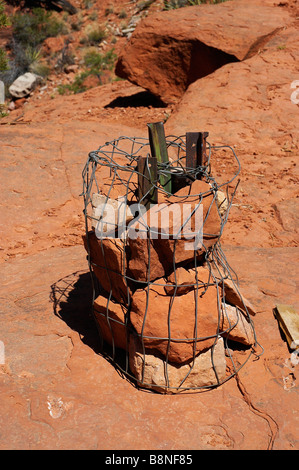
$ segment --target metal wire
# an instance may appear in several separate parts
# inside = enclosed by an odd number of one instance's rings
[[[96,264],[90,242],[95,230],[91,227],[99,218],[92,215],[92,193],[105,194],[107,203],[116,184],[125,201],[125,211],[128,204],[141,204],[137,197],[138,177],[137,163],[140,156],[150,157],[150,143],[146,138],[122,136],[90,152],[82,173],[85,223],[86,227],[86,247],[92,280],[93,298],[93,312],[103,346],[103,354],[127,377],[136,382],[139,386],[167,393],[176,393],[191,390],[206,390],[219,386],[237,374],[252,355],[259,356],[257,350],[262,347],[257,340],[253,322],[244,302],[241,310],[236,308],[237,318],[234,323],[227,317],[225,305],[225,280],[231,281],[241,300],[242,296],[239,290],[237,275],[229,265],[221,247],[221,238],[239,181],[237,180],[241,167],[235,152],[231,146],[213,146],[208,143],[207,165],[201,167],[189,168],[185,166],[186,145],[184,136],[166,136],[167,150],[172,156],[167,164],[158,164],[158,175],[170,175],[174,172],[194,182],[199,178],[209,184],[210,190],[190,197],[199,199],[192,212],[179,229],[175,237],[149,225],[141,210],[137,219],[144,228],[144,239],[147,245],[147,250],[144,254],[144,278],[140,279],[130,271],[130,249],[126,231],[116,240],[122,252],[122,270],[112,269],[110,261],[106,256],[104,245],[105,233],[97,240],[104,263]],[[224,191],[228,204],[224,213],[218,209],[220,224],[219,234],[214,244],[207,246],[203,243],[199,257],[199,250],[195,249],[186,266],[195,270],[195,282],[188,285],[178,284],[177,270],[181,265],[177,263],[176,255],[179,236],[202,202],[206,195],[213,195],[202,226],[204,237],[214,236],[203,230],[219,190]],[[178,290],[182,287],[190,287],[194,294],[194,311],[185,313],[194,317],[194,337],[172,337],[174,303],[178,296]],[[148,317],[151,311],[150,292],[161,287],[173,287],[173,294],[169,298],[169,310],[160,312],[167,320],[167,336],[151,336],[147,333]],[[198,346],[208,340],[212,365],[215,375],[215,381],[211,384],[196,386],[188,386],[188,378],[194,369],[199,353]],[[214,333],[200,336],[198,332],[201,323],[200,308],[197,301],[212,288],[217,289],[218,323]],[[192,344],[192,353],[187,362],[190,368],[177,386],[170,386],[169,367],[181,365],[169,360],[173,344]],[[172,244],[172,260],[166,268],[166,275],[174,274],[174,283],[169,284],[160,278],[153,278],[152,271],[154,264],[155,247],[163,242],[163,234]],[[233,157],[236,167],[234,174],[229,180],[219,184],[211,173],[212,156],[219,150],[229,151]],[[234,360],[232,332],[239,322],[241,318],[249,323],[254,337],[254,344],[243,346],[242,363]],[[145,363],[147,354],[157,355],[163,361],[165,382],[158,386],[145,380]],[[134,294],[138,289],[142,289],[146,295],[141,329],[137,332],[132,323],[132,309]],[[133,337],[139,342],[143,367],[141,377],[137,377],[131,372],[129,344]],[[126,310],[123,322],[109,314],[110,305],[115,305],[115,293],[118,288],[118,279],[125,286],[126,292],[119,301]],[[222,337],[229,373],[219,378],[214,356],[215,347]],[[117,326],[125,329],[126,349],[120,351],[116,344],[115,330]],[[94,303],[99,294],[105,296],[107,301],[105,313],[99,311]],[[150,191],[154,189],[163,197],[171,196],[157,181],[151,181]],[[110,331],[110,345],[106,344],[102,328],[98,319],[100,315]],[[209,274],[207,283],[199,280],[198,269],[204,264]],[[220,324],[225,315],[229,325],[224,331]],[[109,280],[108,288],[104,290],[102,285],[104,279]],[[149,347],[150,342],[158,346],[159,352]],[[170,197],[180,200],[180,196],[175,194]],[[103,184],[108,185],[108,190],[103,191]]]

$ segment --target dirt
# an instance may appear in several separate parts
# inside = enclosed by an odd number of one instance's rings
[[[205,393],[190,393],[171,396],[141,391],[101,354],[98,335],[90,314],[91,286],[82,236],[85,232],[81,174],[89,152],[119,136],[147,136],[146,123],[163,120],[168,134],[185,133],[189,115],[193,127],[194,112],[191,106],[199,86],[194,83],[178,105],[166,105],[145,90],[125,80],[111,82],[112,71],[102,84],[76,95],[58,95],[58,83],[70,83],[75,75],[51,73],[45,89],[38,88],[22,106],[0,120],[1,150],[1,261],[2,281],[0,289],[1,305],[0,347],[5,357],[0,366],[0,409],[1,449],[176,450],[295,450],[299,447],[297,402],[298,398],[298,367],[273,314],[274,306],[279,303],[293,304],[298,310],[298,220],[296,215],[298,192],[298,104],[290,104],[291,82],[298,78],[293,70],[283,81],[285,89],[277,85],[282,69],[298,47],[298,1],[278,2],[265,1],[261,3],[288,10],[295,20],[279,44],[240,64],[229,64],[225,67],[243,67],[236,88],[224,87],[220,92],[229,105],[211,99],[211,109],[205,104],[196,125],[208,130],[211,145],[226,144],[232,145],[241,164],[240,181],[222,237],[222,246],[229,263],[238,275],[243,292],[257,311],[254,322],[260,347],[236,376],[220,387]],[[212,169],[219,182],[231,177],[236,168],[228,149],[213,152]],[[219,95],[219,83],[232,82],[227,68],[203,78],[208,97]],[[97,11],[99,24],[107,20],[106,11],[112,1],[95,1],[91,9],[82,13],[85,27],[90,21],[90,13]],[[136,7],[135,3],[124,4],[114,0],[114,13],[108,14],[112,24],[120,24],[119,12],[125,7],[128,20]],[[265,115],[258,96],[260,82],[256,73],[266,77],[269,109]],[[276,65],[258,73],[259,60],[268,63],[273,59]],[[119,36],[113,46],[117,55],[127,39]],[[72,48],[77,51],[81,31],[73,34]],[[161,2],[154,2],[148,10],[150,15],[161,9]],[[297,38],[291,47],[286,37]],[[112,35],[103,47],[110,48]],[[83,2],[73,0],[73,4],[78,8]],[[240,119],[234,119],[238,110],[242,110]],[[58,46],[53,39],[50,49]]]

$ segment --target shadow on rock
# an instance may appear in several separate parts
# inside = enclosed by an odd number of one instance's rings
[[[120,349],[112,350],[111,346],[101,340],[101,336],[92,313],[93,295],[93,284],[90,272],[82,271],[77,271],[66,276],[51,285],[51,293],[50,297],[53,304],[53,308],[54,314],[67,324],[73,330],[78,332],[83,343],[90,347],[95,353],[103,356],[116,370],[122,378],[127,379],[134,387],[136,384],[134,378],[130,376],[126,352]],[[97,284],[96,280],[94,279],[95,284]]]
[[[78,332],[83,342],[90,347],[98,354],[101,352],[101,343],[96,325],[92,313],[92,285],[90,272],[77,271],[55,282],[51,287],[51,299],[53,303],[54,314],[62,320],[73,330]]]

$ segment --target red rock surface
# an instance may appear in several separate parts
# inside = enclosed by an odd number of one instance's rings
[[[272,310],[279,303],[289,303],[299,309],[297,292],[298,274],[298,225],[295,213],[298,178],[298,105],[291,102],[291,82],[297,78],[296,57],[298,2],[259,2],[254,4],[268,4],[275,12],[289,10],[295,23],[273,37],[260,53],[241,63],[230,64],[191,85],[178,107],[159,108],[145,106],[104,108],[115,99],[145,91],[125,81],[98,87],[76,96],[38,99],[39,94],[32,96],[24,106],[0,121],[1,147],[1,320],[0,339],[5,351],[5,363],[0,365],[0,406],[1,449],[81,449],[230,450],[296,450],[299,446],[296,406],[298,393],[298,371]],[[109,361],[100,354],[98,334],[91,316],[91,287],[82,235],[84,231],[81,172],[89,151],[120,135],[146,135],[146,123],[165,119],[166,113],[171,115],[166,124],[168,133],[207,129],[210,143],[233,145],[241,164],[240,182],[222,238],[223,252],[240,279],[240,288],[255,310],[254,325],[263,354],[256,361],[253,355],[234,379],[209,392],[170,396],[143,392],[122,377]],[[228,153],[220,149],[214,157],[211,167],[218,181],[227,180],[235,169]],[[242,350],[234,356],[237,363],[242,363]],[[195,104],[200,92],[200,106]]]

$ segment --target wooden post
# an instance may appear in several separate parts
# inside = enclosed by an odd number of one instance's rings
[[[154,123],[148,123],[149,140],[151,151],[152,158],[156,158],[159,163],[163,163],[167,164],[169,162],[168,158],[167,147],[165,136],[164,126],[163,122],[158,122]],[[160,174],[159,180],[162,187],[170,194],[172,190],[171,183],[171,174],[167,175]]]
[[[139,157],[137,165],[138,175],[138,199],[148,210],[151,204],[157,204],[158,200],[158,193],[157,188],[153,185],[157,185],[157,159],[150,157]]]
[[[209,135],[208,132],[186,132],[186,167],[191,169],[195,169],[199,167],[203,167],[207,164],[208,160],[206,149],[206,139]],[[197,178],[200,179],[202,178],[202,175],[198,173]]]

